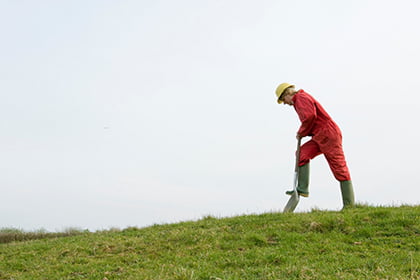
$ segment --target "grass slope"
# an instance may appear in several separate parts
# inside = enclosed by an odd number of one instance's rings
[[[360,207],[340,212],[314,211],[310,213],[285,214],[271,213],[218,219],[209,216],[199,221],[165,225],[157,225],[142,229],[132,228],[94,233],[86,232],[74,236],[0,244],[0,280],[47,279],[96,279],[100,280],[123,279],[206,279],[210,280],[247,279],[420,279],[420,254],[419,250],[420,230],[419,222],[420,206],[404,206],[400,207]]]

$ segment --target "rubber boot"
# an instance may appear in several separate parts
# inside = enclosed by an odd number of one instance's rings
[[[343,209],[353,207],[355,202],[353,189],[352,182],[351,180],[347,181],[340,181],[340,185],[343,203]]]
[[[309,163],[299,167],[298,174],[298,183],[297,190],[299,195],[304,197],[308,197],[309,195],[308,186],[309,188],[309,180],[310,168]],[[294,191],[292,190],[290,191],[286,191],[286,194],[291,195],[292,195]]]

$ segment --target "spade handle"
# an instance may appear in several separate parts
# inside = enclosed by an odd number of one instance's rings
[[[301,139],[299,136],[297,143],[296,156],[295,166],[295,170],[296,174],[298,172],[298,168],[300,156],[301,140]]]

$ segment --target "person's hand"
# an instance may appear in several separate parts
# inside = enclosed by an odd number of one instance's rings
[[[298,140],[302,138],[299,134],[298,132],[296,135],[296,139]]]

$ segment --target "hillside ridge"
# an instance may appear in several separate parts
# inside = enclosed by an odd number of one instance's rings
[[[130,228],[97,232],[81,232],[72,236],[0,244],[0,279],[98,279],[102,280],[125,279],[268,279],[420,279],[420,222],[419,218],[420,206],[416,206],[384,207],[361,206],[340,212],[315,210],[307,213],[269,213],[222,218],[207,216],[200,220],[152,226],[144,228]]]

